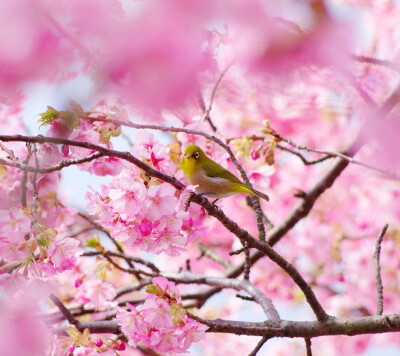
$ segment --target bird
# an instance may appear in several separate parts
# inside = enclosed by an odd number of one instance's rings
[[[269,196],[241,182],[236,176],[208,157],[201,148],[193,144],[189,144],[185,149],[181,165],[183,171],[187,181],[191,185],[197,185],[196,193],[212,197],[217,199],[213,203],[220,198],[227,197],[239,193],[244,193],[257,196],[269,202]]]

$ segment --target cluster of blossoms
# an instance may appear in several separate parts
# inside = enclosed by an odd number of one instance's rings
[[[74,343],[68,347],[68,351],[69,355],[78,356],[93,356],[101,354],[103,356],[109,356],[118,355],[118,351],[124,351],[126,348],[125,342],[122,340],[108,339],[98,338],[94,339],[91,335],[89,330],[85,329],[83,332],[79,332],[74,325],[70,325],[67,330],[68,335],[74,340]]]
[[[38,177],[36,184],[38,197],[35,209],[31,203],[23,206],[20,199],[15,199],[13,206],[8,206],[13,200],[12,196],[21,194],[21,180],[14,181],[16,168],[8,167],[3,170],[1,190],[0,195],[9,193],[11,199],[1,199],[0,208],[0,255],[4,262],[3,270],[17,268],[23,268],[25,274],[41,276],[51,276],[72,268],[75,264],[77,257],[83,252],[79,247],[80,241],[68,236],[68,230],[75,218],[77,212],[73,209],[64,207],[59,204],[54,194],[49,194],[58,183],[59,177],[53,174]],[[32,197],[32,190],[30,187],[25,193],[28,197]]]
[[[183,308],[180,294],[174,283],[170,282],[165,277],[154,277],[152,285],[149,285],[146,289],[147,294],[145,303],[137,307],[128,303],[130,311],[123,309],[119,309],[116,317],[124,334],[128,337],[129,345],[136,346],[139,342],[143,342],[156,351],[168,354],[171,353],[183,353],[187,351],[193,342],[199,341],[203,336],[208,327],[188,317],[184,308]]]
[[[176,191],[172,186],[166,183],[161,183],[156,180],[144,180],[140,170],[135,167],[130,167],[122,170],[118,176],[113,178],[112,182],[107,186],[103,186],[101,194],[96,192],[87,194],[88,203],[87,211],[101,223],[117,241],[121,242],[128,247],[137,247],[157,254],[164,252],[170,255],[178,255],[188,241],[182,230],[182,225],[188,214],[183,210],[179,209],[178,199],[175,197]]]
[[[115,239],[128,247],[137,247],[157,254],[164,252],[170,255],[177,255],[188,242],[188,233],[182,234],[187,227],[182,227],[189,216],[184,210],[184,206],[178,203],[176,190],[170,185],[148,177],[135,166],[124,163],[117,159],[101,157],[93,162],[88,162],[78,166],[82,169],[97,175],[112,175],[112,183],[102,187],[101,193],[94,192],[87,194],[88,203],[87,211],[105,227]],[[90,118],[103,118],[101,114],[85,113],[77,104],[73,103],[71,111],[58,111],[50,107],[42,115],[41,122],[50,125],[49,134],[54,136],[89,142],[112,148],[111,136],[118,136],[120,131],[115,125],[96,122]],[[142,135],[132,150],[135,156],[161,172],[171,175],[176,171],[176,163],[172,162],[168,148],[157,142],[152,135]],[[51,162],[60,161],[62,157],[66,159],[88,156],[96,151],[83,148],[62,146],[60,151],[57,146],[53,145],[52,156],[57,156]]]

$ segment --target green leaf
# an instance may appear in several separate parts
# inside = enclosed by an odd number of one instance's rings
[[[38,115],[40,116],[39,122],[41,123],[40,127],[47,125],[51,123],[56,119],[57,119],[60,113],[60,112],[50,106],[47,106],[47,111]]]
[[[163,290],[159,287],[153,284],[152,284],[145,287],[145,291],[150,294],[161,295],[165,294],[164,293]]]

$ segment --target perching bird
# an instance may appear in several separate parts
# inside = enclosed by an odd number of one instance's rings
[[[196,192],[200,194],[207,195],[217,199],[229,196],[238,193],[245,193],[257,196],[269,202],[269,196],[250,187],[241,182],[237,177],[214,161],[207,156],[200,147],[191,144],[186,147],[182,162],[182,168],[187,181],[191,185],[198,185]]]

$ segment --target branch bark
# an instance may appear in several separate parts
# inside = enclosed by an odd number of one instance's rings
[[[267,337],[313,338],[322,336],[341,335],[346,335],[351,336],[369,334],[379,334],[400,331],[400,314],[346,318],[338,318],[330,317],[326,322],[314,321],[296,321],[274,320],[256,323],[252,322],[244,322],[218,319],[214,320],[203,319],[190,314],[188,315],[210,327],[206,332],[217,332],[234,334],[239,335],[247,335]],[[110,321],[102,321],[80,322],[78,327],[82,330],[86,328],[90,329],[92,333],[112,333],[117,334],[121,332],[116,321],[112,320]],[[58,327],[52,329],[54,333],[61,335],[65,335],[65,327]]]

